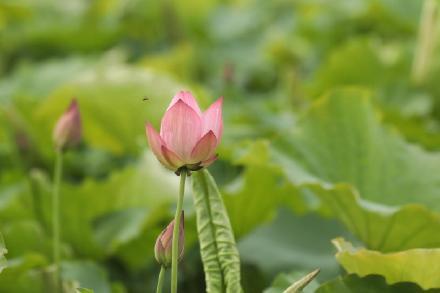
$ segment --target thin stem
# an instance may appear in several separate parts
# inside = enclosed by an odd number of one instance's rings
[[[183,200],[184,196],[185,184],[187,172],[184,168],[180,175],[180,184],[179,195],[176,210],[174,221],[174,225],[172,247],[172,260],[171,283],[171,293],[177,293],[177,280],[178,264],[179,238],[180,218],[182,210]]]
[[[55,282],[55,292],[61,292],[60,271],[60,213],[59,209],[60,203],[59,195],[60,185],[62,175],[63,155],[62,150],[57,150],[56,155],[53,186],[52,207],[52,218],[53,240],[53,260],[55,268],[54,276]]]
[[[425,0],[424,2],[419,26],[418,39],[416,46],[415,58],[414,59],[412,71],[412,78],[415,83],[419,84],[423,82],[429,70],[430,62],[432,55],[433,49],[436,42],[437,32],[436,33],[437,25],[438,11],[439,5],[437,4],[437,0]]]
[[[161,267],[158,279],[156,293],[162,293],[162,292],[164,277],[166,269],[164,266],[161,266]]]

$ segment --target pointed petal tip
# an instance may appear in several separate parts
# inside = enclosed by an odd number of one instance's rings
[[[183,99],[179,98],[173,106],[179,105],[183,105],[182,104],[186,106],[191,107],[186,103],[185,102]]]
[[[204,127],[203,132],[205,133],[209,130],[213,130],[214,133],[219,143],[222,136],[223,129],[222,108],[223,101],[223,97],[220,97],[220,98],[210,105],[210,106],[203,114],[203,121]]]
[[[187,90],[183,90],[185,91],[181,91],[180,96],[180,98],[184,100],[184,102],[185,102],[191,106],[194,104],[198,105],[197,101],[196,100],[191,91]]]
[[[209,136],[210,138],[215,139],[216,143],[218,139],[214,131],[213,130],[209,130],[204,136],[205,138],[205,136]]]
[[[157,133],[157,132],[154,128],[152,124],[150,122],[146,122],[145,125],[145,132],[146,130],[147,139],[153,139],[153,135]]]
[[[190,91],[185,90],[181,90],[175,94],[168,108],[169,109],[174,105],[180,100],[190,107],[199,115],[201,115],[201,111],[199,106],[195,98]]]
[[[168,112],[174,108],[177,107],[187,107],[193,110],[194,110],[193,107],[192,107],[182,99],[181,98],[177,98],[179,99],[176,99],[174,103],[171,104],[169,108],[168,108],[166,112]]]
[[[213,102],[211,106],[218,108],[219,108],[220,112],[222,109],[224,99],[222,95],[221,97],[219,97],[214,103]]]
[[[154,129],[153,124],[152,126],[151,122],[147,121],[146,123],[145,121],[145,128],[148,129],[152,129],[150,128]]]
[[[146,122],[145,124],[145,128],[147,136],[147,138],[153,137],[153,135],[156,136],[156,135],[159,136],[159,134],[158,133],[150,122]]]

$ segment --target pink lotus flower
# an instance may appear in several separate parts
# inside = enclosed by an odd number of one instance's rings
[[[220,141],[223,129],[222,114],[222,109],[223,97],[214,102],[203,114],[196,101],[189,91],[180,91],[172,100],[161,122],[160,134],[159,135],[150,123],[146,123],[146,132],[151,149],[158,159],[165,167],[178,173],[181,168],[186,168],[194,171],[210,165],[217,159],[215,151]]]
[[[53,136],[53,140],[57,149],[63,149],[68,147],[72,147],[76,145],[80,142],[82,134],[81,118],[78,105],[77,100],[73,98],[68,108],[58,120],[54,129]]]
[[[174,225],[174,219],[161,233],[158,237],[156,241],[154,249],[155,257],[158,263],[163,266],[167,267],[171,264],[172,260],[172,245]],[[182,260],[184,253],[184,213],[182,210],[180,218],[178,249],[178,261]]]

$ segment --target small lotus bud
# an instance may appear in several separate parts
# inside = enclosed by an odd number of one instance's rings
[[[82,130],[80,113],[77,101],[73,99],[70,105],[57,122],[53,134],[53,138],[56,148],[60,150],[70,147],[73,147],[79,143],[81,139]]]
[[[156,241],[155,248],[155,257],[159,264],[165,267],[169,267],[172,261],[172,244],[174,225],[174,219],[161,233],[158,237]],[[178,261],[179,261],[183,258],[184,250],[184,212],[182,211],[180,219],[179,232],[179,241],[178,256],[179,254]]]

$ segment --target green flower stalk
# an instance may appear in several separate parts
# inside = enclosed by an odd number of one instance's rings
[[[58,120],[54,129],[53,138],[56,154],[53,185],[52,208],[52,221],[53,243],[53,250],[54,274],[55,288],[56,292],[61,292],[60,265],[61,260],[60,249],[60,186],[62,177],[63,161],[63,152],[67,149],[75,146],[80,142],[82,130],[80,113],[77,101],[73,99],[70,105],[63,115]]]
[[[178,270],[179,252],[180,245],[184,246],[183,245],[178,236],[179,232],[179,228],[181,225],[181,220],[183,224],[183,219],[181,219],[183,200],[184,196],[185,184],[185,180],[187,172],[185,169],[181,173],[180,187],[179,192],[179,196],[174,220],[175,224],[173,228],[172,251],[172,265],[171,270],[172,268],[171,283],[171,293],[177,293],[178,280],[176,279],[178,278],[177,274]]]

